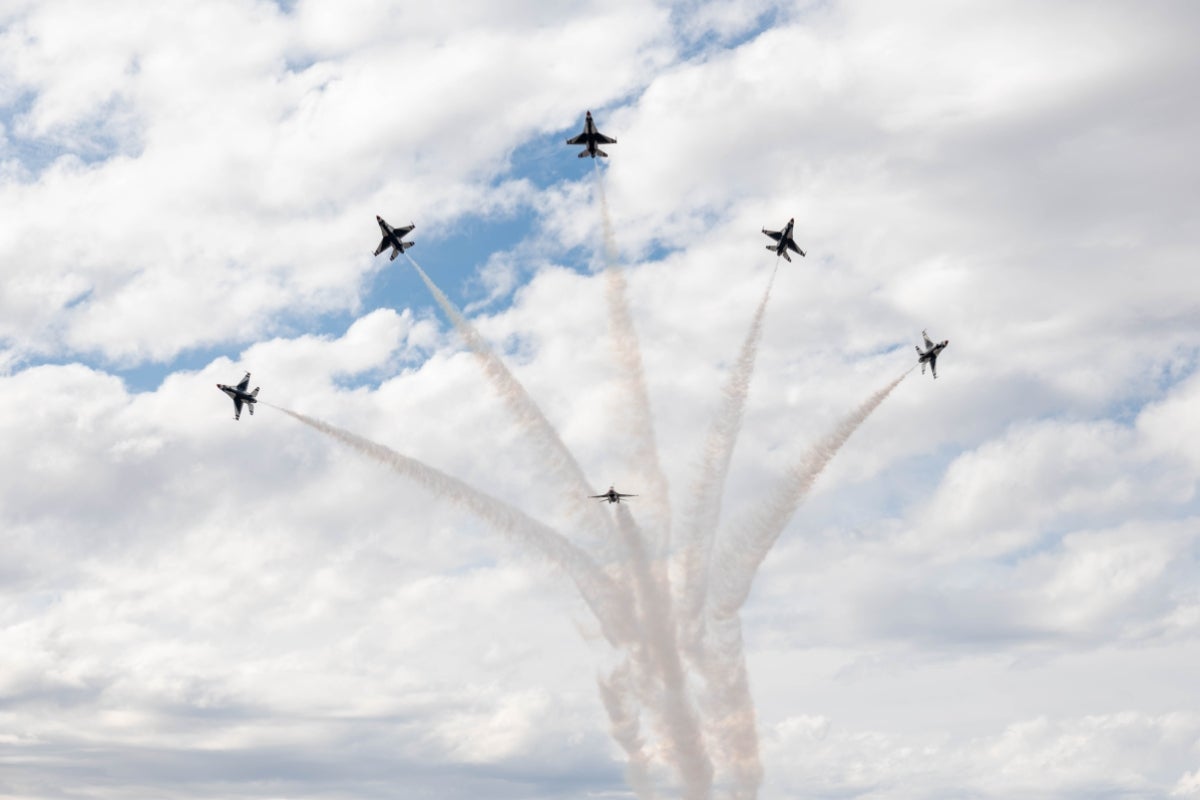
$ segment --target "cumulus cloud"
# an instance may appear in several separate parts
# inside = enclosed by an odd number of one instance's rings
[[[265,400],[330,420],[478,485],[570,534],[540,461],[435,309],[368,307],[375,214],[420,215],[421,248],[445,246],[463,221],[531,215],[527,236],[486,256],[471,321],[529,391],[599,490],[626,469],[612,411],[622,386],[606,340],[603,277],[563,265],[603,261],[592,180],[563,146],[519,160],[592,108],[616,144],[604,175],[662,462],[678,509],[724,382],[775,264],[759,231],[793,217],[808,258],[779,266],[722,506],[737,515],[856,404],[909,365],[922,328],[949,340],[937,381],[910,375],[835,458],[765,560],[744,612],[751,692],[758,702],[766,797],[1196,795],[1197,542],[1196,304],[1191,285],[1195,198],[1194,10],[1181,6],[920,3],[902,11],[874,3],[523,3],[513,6],[226,2],[156,9],[57,1],[0,10],[0,260],[0,438],[0,635],[1,793],[17,796],[393,796],[398,788],[445,797],[559,798],[626,791],[594,680],[613,656],[560,575],[500,543],[475,522],[265,408],[237,423],[214,385],[251,370]],[[153,391],[133,392],[111,369],[158,361],[169,375]],[[615,543],[584,541],[607,569],[620,569]],[[651,751],[647,779],[671,781]],[[177,355],[216,349],[184,367]]]
[[[816,796],[909,798],[963,796],[990,798],[1023,796],[1083,798],[1112,793],[1130,793],[1143,796],[1164,797],[1177,786],[1187,787],[1185,771],[1200,733],[1194,713],[1153,715],[1121,713],[1089,716],[1056,722],[1041,717],[1015,722],[996,735],[957,740],[938,737],[917,741],[901,739],[880,731],[846,730],[824,717],[794,717],[780,723],[768,735],[769,747],[781,755],[788,753],[790,764],[781,771],[788,778],[776,778],[776,791],[812,793]]]
[[[13,271],[0,300],[6,321],[0,335],[32,354],[87,353],[126,363],[166,360],[189,348],[253,339],[276,331],[282,318],[356,309],[373,268],[365,242],[372,237],[371,215],[386,209],[422,210],[422,227],[436,231],[464,213],[511,205],[527,188],[506,176],[508,155],[525,138],[563,125],[583,100],[566,101],[586,84],[588,102],[604,103],[638,86],[644,71],[670,56],[660,12],[634,5],[588,4],[571,16],[515,15],[499,28],[452,25],[436,35],[403,21],[390,28],[369,8],[355,15],[338,6],[337,17],[354,32],[340,47],[321,43],[330,4],[304,3],[289,14],[273,4],[233,1],[192,8],[95,7],[67,1],[31,7],[3,30],[3,49],[11,83],[10,103],[31,97],[27,110],[10,109],[16,158],[28,162],[29,174],[0,184],[0,207],[15,220],[22,209],[39,208],[0,239],[0,252]],[[61,153],[39,164],[45,147]]]

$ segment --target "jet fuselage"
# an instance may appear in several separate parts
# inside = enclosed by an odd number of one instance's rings
[[[607,157],[607,153],[599,148],[598,144],[615,144],[617,140],[600,133],[596,127],[589,110],[586,114],[584,132],[566,141],[569,145],[582,145],[586,148],[578,154],[580,158],[588,156],[594,159],[598,156]]]
[[[382,239],[374,254],[376,256],[389,247],[393,250],[389,260],[393,260],[407,249],[415,245],[415,242],[403,241],[403,237],[415,228],[415,223],[398,229],[393,227],[377,214],[376,218],[382,234]]]
[[[236,387],[218,383],[216,387],[232,399],[235,409],[234,419],[238,421],[244,404],[249,410],[252,416],[260,387],[255,387],[254,391],[248,391],[250,376],[249,371]]]
[[[944,340],[935,344],[930,341],[926,336],[925,338],[926,350],[922,351],[920,347],[915,347],[918,354],[918,362],[921,366],[922,375],[925,371],[925,365],[928,364],[931,370],[933,378],[937,379],[936,368],[938,355],[948,346],[949,340]]]
[[[794,218],[791,218],[785,226],[782,231],[773,231],[763,228],[761,232],[775,241],[775,245],[768,245],[766,249],[773,251],[777,256],[781,256],[790,262],[789,250],[798,253],[801,257],[805,256],[805,252],[798,247],[793,238]]]
[[[776,249],[776,256],[784,255],[788,246],[788,242],[792,239],[794,224],[794,218],[787,223],[783,231]]]

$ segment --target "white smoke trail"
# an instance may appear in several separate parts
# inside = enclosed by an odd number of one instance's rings
[[[708,594],[701,668],[705,677],[711,728],[718,752],[732,779],[731,797],[735,800],[754,800],[762,779],[754,707],[747,678],[739,612],[747,597],[759,567],[825,467],[864,421],[911,372],[911,368],[849,414],[799,462],[791,468],[766,502],[740,527],[726,533],[718,543],[717,557],[712,560],[713,590]]]
[[[722,390],[721,403],[711,423],[682,529],[683,534],[679,619],[681,644],[692,658],[696,658],[703,627],[703,615],[711,551],[720,515],[722,497],[732,455],[740,432],[746,400],[754,370],[765,314],[777,272],[776,266],[750,324],[739,355]]]
[[[678,770],[683,787],[683,800],[707,800],[711,795],[713,769],[698,716],[690,698],[687,677],[676,640],[670,596],[651,573],[651,564],[644,547],[644,539],[639,527],[626,507],[619,505],[617,509],[618,530],[633,559],[632,572],[636,587],[645,654],[661,686],[661,695],[650,686],[651,696],[644,698],[659,717],[661,730],[668,754]]]
[[[598,678],[598,689],[610,721],[611,734],[625,752],[628,761],[627,778],[638,800],[655,800],[654,782],[650,772],[650,757],[640,730],[640,709],[635,700],[634,680],[630,662],[626,660],[614,670],[607,679]]]
[[[734,800],[754,800],[764,775],[759,753],[755,706],[751,697],[744,653],[740,615],[709,622],[705,631],[704,648],[705,657],[700,667],[705,679],[706,723],[717,761],[727,775],[730,797]]]
[[[607,640],[616,647],[636,640],[636,624],[628,601],[593,559],[560,534],[508,504],[428,465],[333,425],[285,408],[271,405],[277,410],[333,438],[349,448],[390,468],[436,495],[468,510],[517,542],[532,549],[566,572],[599,622]]]
[[[594,171],[601,214],[605,260],[606,300],[624,407],[621,413],[630,433],[630,459],[651,523],[651,534],[646,536],[623,505],[617,508],[618,530],[631,567],[627,575],[638,601],[646,659],[662,689],[649,688],[644,701],[655,713],[669,760],[677,768],[685,800],[708,800],[711,796],[712,770],[699,720],[690,698],[686,674],[677,645],[670,590],[666,580],[665,557],[669,547],[671,520],[667,481],[661,468],[640,347],[629,306],[626,279],[618,263],[618,251],[601,172],[597,164]]]
[[[575,523],[597,535],[603,530],[612,531],[608,518],[601,510],[573,501],[591,493],[592,489],[577,461],[537,404],[494,352],[474,327],[414,260],[406,252],[404,255],[476,357],[485,376],[497,391],[520,426],[537,444],[552,473],[566,479],[568,492],[571,500],[566,506],[573,514]]]
[[[911,369],[874,394],[837,424],[833,431],[811,448],[804,458],[791,467],[772,493],[747,520],[724,535],[718,545],[718,557],[712,560],[715,587],[708,595],[707,613],[709,617],[722,618],[736,614],[746,600],[758,568],[823,470],[850,437],[911,371]]]
[[[671,519],[667,481],[659,461],[656,438],[641,352],[628,301],[626,280],[618,262],[618,251],[601,172],[598,163],[593,165],[601,213],[606,267],[605,273],[606,297],[613,343],[619,367],[620,383],[630,435],[632,465],[642,474],[634,477],[644,489],[647,512],[654,522],[650,527],[655,536],[651,544],[651,552],[661,559],[669,546]]]

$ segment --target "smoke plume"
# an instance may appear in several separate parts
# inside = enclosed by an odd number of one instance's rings
[[[706,680],[710,729],[722,764],[730,771],[733,800],[754,800],[762,780],[753,701],[749,690],[739,613],[748,596],[759,567],[825,467],[858,428],[907,375],[906,371],[844,418],[790,470],[768,498],[742,526],[730,529],[718,544],[718,557],[711,561],[712,577],[701,640],[700,668]]]
[[[508,504],[424,463],[328,423],[282,407],[270,406],[332,438],[362,455],[388,467],[439,497],[469,511],[518,543],[541,555],[566,572],[601,625],[607,640],[615,646],[636,639],[635,628],[629,602],[591,557],[562,535]]]
[[[680,608],[680,636],[682,644],[694,657],[701,632],[711,549],[720,517],[721,501],[732,455],[740,432],[746,400],[754,370],[765,314],[778,267],[772,273],[765,291],[753,317],[737,360],[724,385],[720,405],[710,425],[703,452],[697,478],[693,486],[682,529]]]
[[[657,557],[663,557],[669,545],[671,520],[667,481],[659,460],[652,414],[640,347],[628,301],[627,282],[618,262],[619,255],[600,166],[595,163],[594,172],[601,216],[604,243],[606,300],[609,314],[610,331],[618,366],[619,384],[624,402],[623,415],[630,434],[631,452],[630,462],[636,473],[633,478],[645,487],[646,506],[652,521],[650,528],[655,538],[650,544],[651,552]]]
[[[520,427],[537,446],[550,473],[564,481],[565,506],[573,516],[573,524],[586,529],[595,537],[612,530],[606,516],[589,506],[582,506],[575,500],[591,493],[591,487],[577,461],[539,407],[478,332],[416,262],[406,252],[405,256],[476,358],[486,378],[497,392]]]

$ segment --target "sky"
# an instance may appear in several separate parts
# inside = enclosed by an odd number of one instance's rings
[[[164,2],[0,1],[0,735],[0,798],[697,798],[649,701],[642,710],[651,788],[641,785],[598,690],[624,662],[567,567],[441,492],[279,411],[324,421],[458,479],[544,523],[614,576],[629,567],[614,539],[576,524],[583,513],[624,525],[617,509],[565,496],[561,471],[407,260],[371,256],[380,238],[373,216],[415,226],[410,252],[537,405],[593,487],[641,494],[620,508],[661,535],[667,504],[680,542],[711,427],[760,308],[756,358],[720,503],[719,552],[738,562],[743,531],[787,475],[874,393],[900,381],[827,462],[763,559],[738,615],[762,776],[749,790],[713,740],[714,798],[1200,798],[1200,277],[1200,106],[1200,8],[1193,3],[693,0]],[[640,416],[611,303],[614,269],[622,276],[650,417]],[[589,111],[614,143],[599,169],[565,145]],[[234,383],[248,370],[263,402],[237,422],[216,383]],[[761,231],[792,219],[804,258],[776,259]],[[934,378],[914,368],[922,330],[949,343]],[[700,675],[688,673],[697,718],[717,719]],[[663,544],[655,573],[678,578],[679,553]],[[647,420],[662,480],[648,468]]]

